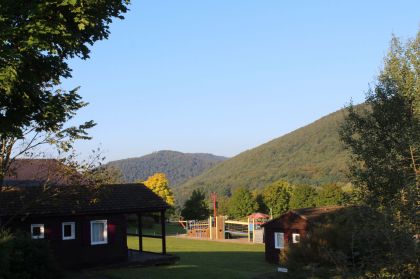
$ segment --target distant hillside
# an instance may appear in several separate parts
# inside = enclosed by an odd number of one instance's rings
[[[145,180],[150,176],[157,172],[164,172],[169,179],[171,187],[175,187],[191,178],[200,174],[206,170],[225,160],[225,157],[217,156],[211,154],[197,153],[184,153],[172,151],[159,151],[154,153],[140,157],[113,161],[110,162],[106,165],[115,167],[121,170],[123,178],[126,182],[133,182],[137,180]]]
[[[340,141],[337,130],[340,122],[344,119],[344,109],[324,117],[310,124],[255,148],[244,152],[219,164],[200,175],[191,179],[179,187],[175,192],[179,201],[185,200],[193,189],[200,188],[207,192],[216,191],[222,194],[229,194],[235,187],[244,186],[250,188],[262,187],[271,182],[281,179],[297,184],[303,184],[320,185],[328,183],[346,183],[346,154]]]

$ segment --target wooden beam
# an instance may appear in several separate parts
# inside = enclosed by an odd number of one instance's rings
[[[248,243],[250,240],[250,219],[248,218],[247,226],[248,234]]]
[[[141,213],[139,213],[137,214],[138,222],[138,237],[139,247],[139,251],[142,252],[143,250],[143,242],[142,225],[142,217]]]
[[[161,213],[161,228],[162,246],[162,254],[166,254],[166,229],[165,214],[165,210],[162,210]]]

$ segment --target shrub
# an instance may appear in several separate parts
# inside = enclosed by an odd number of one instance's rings
[[[13,237],[8,231],[0,230],[0,277],[1,279],[10,277],[10,263],[12,254],[13,244]]]
[[[324,225],[313,226],[306,237],[301,239],[300,245],[293,245],[289,247],[286,258],[288,266],[292,269],[296,266],[313,264],[334,267],[343,274],[354,273],[362,274],[366,277],[370,274],[393,274],[394,278],[401,278],[396,275],[402,272],[409,274],[416,265],[415,260],[418,256],[416,252],[416,245],[411,236],[405,232],[397,230],[392,226],[392,221],[385,216],[367,207],[348,207],[328,216],[322,223]]]
[[[6,231],[0,231],[0,279],[52,279],[61,277],[58,267],[51,252],[47,241],[43,240],[33,240],[25,234],[19,233],[13,235]]]

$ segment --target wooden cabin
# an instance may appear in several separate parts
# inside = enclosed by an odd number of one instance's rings
[[[141,221],[141,214],[152,213],[160,214],[162,229],[162,254],[166,254],[165,229],[165,212],[169,207],[162,199],[145,186],[141,184],[122,184],[118,185],[106,185],[98,187],[80,186],[72,186],[50,187],[46,190],[42,187],[12,187],[3,189],[0,193],[0,224],[14,231],[24,231],[35,241],[48,241],[56,259],[62,267],[71,268],[127,261],[128,257],[127,236],[127,225],[126,218],[127,214],[137,214]],[[142,244],[141,223],[140,223],[139,243]]]
[[[281,251],[289,245],[293,245],[299,243],[300,239],[306,236],[310,226],[315,225],[324,221],[326,216],[343,208],[340,206],[328,206],[326,207],[320,207],[299,209],[288,212],[263,224],[265,245],[265,257],[267,262],[274,263],[279,263],[280,255]]]

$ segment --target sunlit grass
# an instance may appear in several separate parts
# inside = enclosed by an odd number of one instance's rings
[[[167,249],[169,253],[178,255],[181,259],[177,264],[157,267],[137,268],[126,268],[102,271],[101,274],[112,278],[121,279],[148,278],[211,278],[215,279],[226,278],[252,278],[268,272],[274,271],[275,266],[267,264],[264,259],[264,245],[230,243],[222,242],[195,240],[170,237],[167,240]],[[144,249],[148,251],[157,252],[161,252],[161,240],[144,238]],[[138,249],[138,241],[136,237],[128,237],[128,244],[129,248],[134,249]]]

